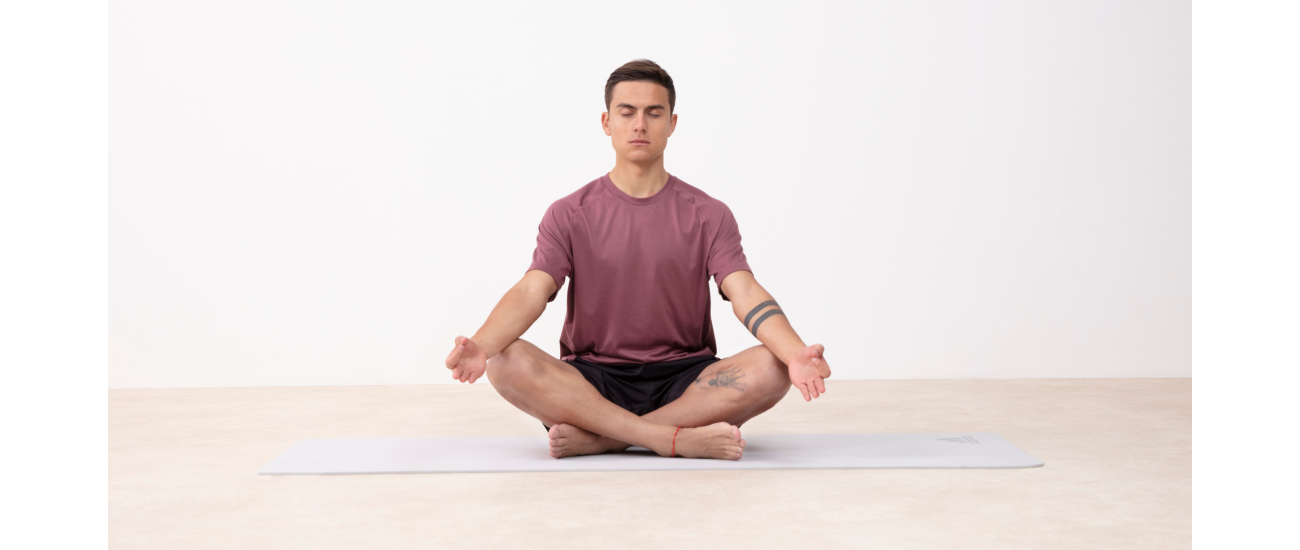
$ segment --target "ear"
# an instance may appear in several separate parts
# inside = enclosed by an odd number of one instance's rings
[[[670,123],[670,127],[668,135],[670,138],[675,130],[678,115],[674,113],[671,116]]]
[[[601,112],[601,124],[605,134],[608,136],[612,136],[612,131],[609,125],[609,116],[610,116],[608,112]]]

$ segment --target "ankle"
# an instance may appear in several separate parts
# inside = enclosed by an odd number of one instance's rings
[[[653,434],[649,439],[655,443],[652,445],[641,445],[661,456],[667,457],[675,451],[680,457],[682,448],[681,444],[682,440],[680,432],[675,435],[678,429],[676,426],[660,425],[656,425]],[[676,437],[676,447],[674,450],[674,437]]]
[[[667,444],[663,450],[658,452],[661,456],[670,457],[684,457],[684,448],[692,428],[685,426],[668,425],[667,427]]]

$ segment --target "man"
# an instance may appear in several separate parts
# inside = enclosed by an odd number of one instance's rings
[[[458,337],[445,363],[457,381],[472,383],[486,372],[499,395],[547,426],[553,458],[619,451],[636,444],[663,456],[740,459],[745,445],[738,426],[777,404],[793,383],[808,402],[826,391],[823,379],[831,374],[820,344],[804,345],[773,298],[754,278],[743,254],[737,223],[725,204],[664,171],[663,152],[677,122],[674,85],[668,73],[650,60],[635,60],[612,72],[607,82],[601,123],[617,154],[613,170],[550,205],[541,223],[532,263],[520,282],[508,291],[473,338]],[[735,316],[763,343],[726,358],[718,358],[711,320],[708,278],[713,277],[723,299],[731,302]],[[520,337],[556,296],[567,275],[570,282],[559,360]]]

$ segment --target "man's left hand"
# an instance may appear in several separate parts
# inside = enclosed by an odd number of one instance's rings
[[[805,401],[810,401],[826,391],[823,379],[829,377],[831,373],[829,366],[823,356],[824,348],[821,344],[813,344],[800,351],[791,359],[787,363],[791,383],[802,392]]]

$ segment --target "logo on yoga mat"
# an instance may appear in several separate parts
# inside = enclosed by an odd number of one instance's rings
[[[981,443],[974,438],[970,436],[958,436],[960,437],[946,438],[941,438],[936,440],[942,441],[958,443],[968,443],[977,444]]]

